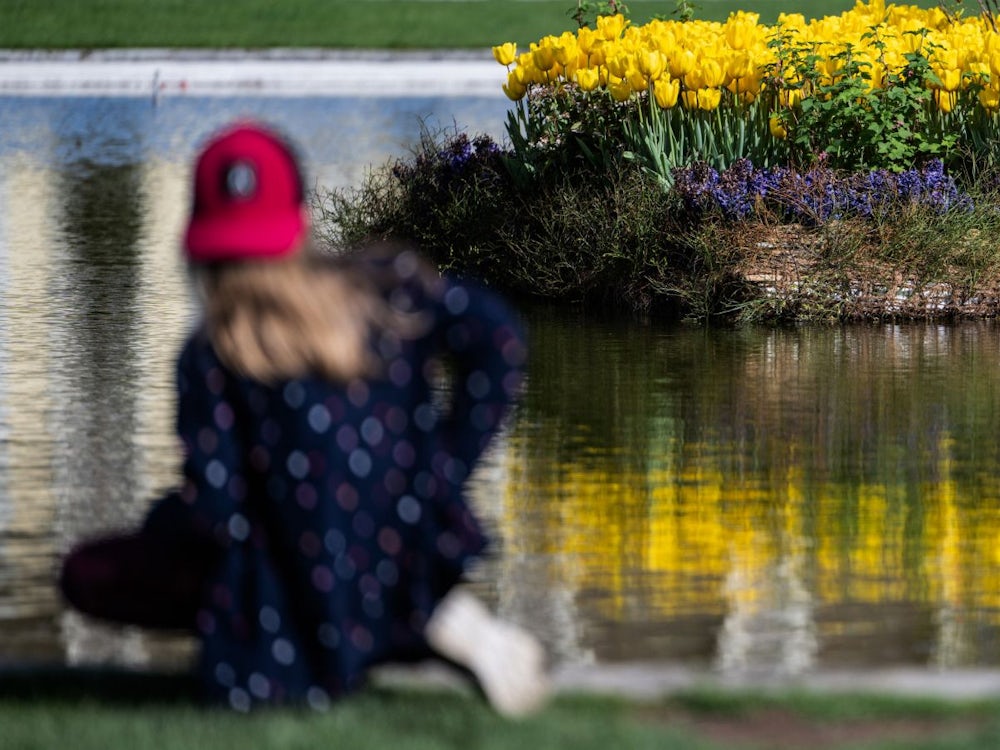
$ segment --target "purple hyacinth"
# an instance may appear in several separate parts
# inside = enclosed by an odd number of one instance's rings
[[[763,206],[791,221],[817,223],[849,217],[878,218],[905,206],[922,206],[942,213],[951,209],[971,210],[972,202],[946,173],[940,160],[931,161],[921,167],[896,173],[883,169],[843,174],[826,167],[823,161],[806,172],[797,172],[788,168],[756,169],[747,159],[740,159],[721,173],[704,164],[696,164],[674,170],[674,191],[688,211],[699,213],[715,210],[730,220],[746,219]]]

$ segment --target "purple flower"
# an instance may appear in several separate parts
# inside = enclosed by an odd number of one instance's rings
[[[729,220],[746,219],[762,205],[791,221],[818,223],[848,217],[879,218],[906,206],[922,206],[942,213],[951,209],[968,210],[972,208],[971,198],[960,191],[940,160],[931,161],[919,168],[896,173],[883,169],[843,174],[830,169],[823,160],[804,174],[784,167],[758,170],[746,159],[741,159],[720,173],[704,164],[694,164],[674,171],[674,190],[686,210],[696,214],[716,210]]]

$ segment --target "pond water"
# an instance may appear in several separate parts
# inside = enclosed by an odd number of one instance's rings
[[[527,392],[507,431],[471,482],[474,502],[498,543],[474,574],[474,584],[502,613],[536,630],[563,663],[656,660],[733,673],[751,669],[790,675],[841,666],[995,667],[1000,661],[1000,443],[994,438],[1000,414],[1000,327],[993,323],[716,330],[680,324],[645,325],[590,316],[580,309],[524,309],[532,346]],[[195,314],[176,247],[187,205],[187,170],[196,146],[210,131],[239,114],[265,116],[297,140],[315,185],[357,185],[367,168],[407,151],[425,121],[501,137],[505,99],[163,99],[47,99],[0,97],[0,663],[106,661],[173,665],[188,643],[98,626],[64,610],[52,583],[60,555],[82,536],[135,523],[158,490],[175,482],[179,456],[173,433],[172,359]]]

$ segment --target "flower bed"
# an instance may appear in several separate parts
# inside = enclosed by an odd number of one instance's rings
[[[807,21],[800,15],[781,15],[775,26],[760,24],[755,13],[735,13],[725,22],[655,20],[635,27],[622,15],[597,18],[594,26],[543,38],[519,55],[510,42],[494,48],[495,58],[510,69],[504,91],[519,104],[518,117],[525,139],[564,139],[574,124],[555,116],[564,108],[579,108],[579,98],[591,106],[606,107],[608,97],[627,106],[619,110],[626,147],[649,169],[669,184],[673,169],[701,160],[720,170],[745,157],[758,166],[806,166],[821,157],[836,169],[905,169],[926,158],[943,158],[952,164],[964,159],[980,170],[992,155],[1000,104],[1000,38],[987,17],[952,17],[937,7],[927,10],[872,0],[840,15]]]
[[[462,133],[425,135],[412,157],[372,173],[358,190],[329,193],[319,203],[330,244],[343,248],[373,234],[413,240],[444,268],[477,275],[507,292],[706,318],[757,320],[984,316],[1000,312],[1000,254],[992,241],[1000,229],[996,152],[1000,97],[1000,37],[983,17],[964,18],[875,0],[841,15],[806,22],[801,16],[781,16],[774,26],[761,25],[754,14],[736,13],[726,23],[661,21],[633,27],[623,15],[603,16],[573,32],[543,38],[519,54],[514,44],[497,45],[493,55],[510,70],[504,89],[516,104],[508,115],[506,145]]]

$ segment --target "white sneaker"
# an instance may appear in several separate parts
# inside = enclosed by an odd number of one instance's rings
[[[510,717],[521,717],[539,710],[547,699],[550,689],[545,670],[545,654],[539,642],[525,630],[496,618],[474,597],[464,591],[452,590],[437,607],[424,630],[427,641],[436,652],[472,671],[490,703],[498,713]]]

